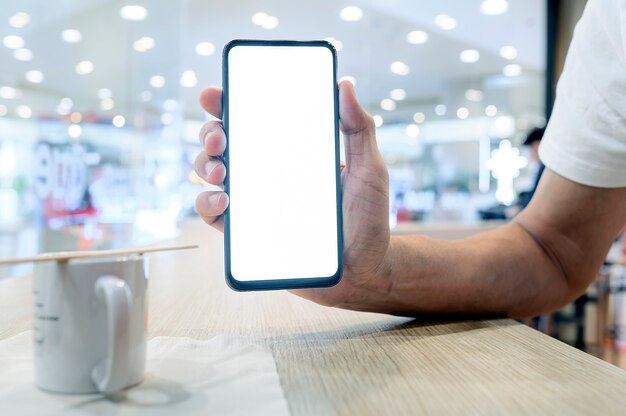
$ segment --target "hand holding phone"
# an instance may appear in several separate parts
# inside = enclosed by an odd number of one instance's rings
[[[341,129],[343,133],[346,153],[346,166],[341,173],[343,216],[343,279],[333,288],[297,290],[297,294],[322,304],[366,309],[365,296],[372,296],[372,302],[381,301],[389,285],[385,275],[388,269],[389,232],[388,209],[388,174],[376,144],[374,122],[357,102],[353,86],[348,82],[342,82],[339,86],[339,112]],[[213,121],[205,124],[200,133],[200,139],[205,147],[196,160],[196,172],[210,183],[221,185],[226,175],[226,168],[219,158],[226,148],[226,136],[220,122]],[[224,225],[223,213],[229,202],[228,196],[223,192],[204,192],[198,196],[196,204],[197,210],[206,222],[222,232]],[[204,109],[218,118],[222,119],[222,89],[210,88],[203,91],[200,100]],[[273,206],[273,193],[281,190],[275,190],[267,193],[260,203],[268,204],[278,211],[281,207]],[[301,86],[297,83],[289,86],[297,91]],[[257,221],[269,221],[260,216]],[[280,164],[279,160],[271,162]]]

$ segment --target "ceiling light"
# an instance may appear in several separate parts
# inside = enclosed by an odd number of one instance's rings
[[[0,117],[5,116],[8,112],[7,106],[0,104]]]
[[[3,37],[3,42],[4,46],[10,49],[18,49],[23,47],[24,45],[24,40],[22,37],[15,35],[11,35]]]
[[[252,23],[260,27],[268,16],[268,14],[263,12],[256,12],[252,17]]]
[[[434,110],[436,115],[441,116],[445,115],[447,111],[447,107],[443,104],[436,105]]]
[[[517,49],[512,46],[503,46],[500,50],[499,52],[501,57],[510,60],[512,60],[516,58],[518,54]]]
[[[407,95],[406,91],[403,89],[393,89],[390,93],[390,98],[396,101],[401,101],[405,99]]]
[[[483,101],[484,95],[483,91],[475,89],[469,89],[465,91],[465,98],[470,101],[477,102]]]
[[[21,105],[16,108],[16,114],[20,117],[26,119],[30,118],[32,115],[32,111],[30,107],[25,105]]]
[[[339,40],[332,37],[327,37],[323,39],[330,43],[334,46],[337,51],[341,51],[343,48],[343,43]]]
[[[384,124],[384,120],[382,116],[378,115],[374,115],[373,118],[375,125],[375,127],[380,127]]]
[[[22,12],[18,12],[10,17],[9,20],[9,25],[15,28],[22,28],[27,25],[30,21],[31,20],[30,16],[26,13]]]
[[[485,114],[490,117],[492,117],[496,115],[498,111],[497,107],[494,105],[487,105],[485,109]]]
[[[197,77],[194,71],[192,70],[187,70],[182,73],[182,74],[180,78],[180,85],[184,87],[193,87],[197,85]]]
[[[428,35],[425,31],[415,30],[417,31],[412,31],[408,33],[406,38],[409,43],[414,44],[423,44],[427,42],[428,40]]]
[[[169,125],[173,123],[174,121],[174,116],[170,113],[163,113],[160,118],[162,124],[165,125]]]
[[[484,0],[481,5],[480,8],[481,13],[488,15],[499,15],[504,13],[508,10],[509,6],[507,0]]]
[[[44,78],[44,76],[42,72],[37,70],[30,70],[25,73],[25,76],[26,80],[32,83],[39,83],[43,82]]]
[[[149,102],[152,98],[152,93],[149,91],[142,91],[139,95],[140,100],[143,102]]]
[[[124,20],[139,21],[144,20],[147,16],[147,10],[143,6],[137,5],[126,5],[120,9],[120,15]]]
[[[198,55],[203,56],[209,56],[214,54],[215,50],[215,46],[210,42],[201,42],[196,45],[196,46],[195,50]]]
[[[451,30],[455,28],[457,24],[457,20],[445,14],[440,14],[435,17],[434,21],[437,26],[444,30]]]
[[[124,117],[121,115],[115,115],[112,120],[112,124],[116,127],[120,128],[124,126],[126,121]]]
[[[420,124],[424,122],[425,120],[425,114],[422,112],[416,112],[413,117],[413,119],[416,123]]]
[[[102,88],[97,91],[97,97],[102,100],[107,99],[112,97],[112,91],[108,88]]]
[[[19,92],[18,90],[12,87],[6,86],[2,86],[4,87],[0,87],[0,98],[9,99],[13,99],[18,98]]]
[[[361,20],[363,16],[363,12],[361,8],[354,6],[350,6],[343,8],[340,12],[340,16],[342,20],[349,22],[353,22]]]
[[[137,40],[133,43],[133,47],[136,51],[140,52],[144,52],[151,49],[155,46],[155,42],[153,38],[145,36]]]
[[[173,112],[177,110],[178,108],[178,101],[177,101],[173,99],[168,99],[164,101],[163,106],[164,110],[169,112]]]
[[[80,31],[75,29],[66,29],[61,32],[61,36],[62,40],[68,43],[77,43],[81,41],[82,39],[82,35]]]
[[[356,81],[355,77],[348,75],[347,75],[340,78],[339,82],[345,81],[349,81],[353,86],[356,86]]]
[[[380,105],[381,109],[388,111],[393,111],[396,109],[397,105],[395,101],[391,99],[387,98],[386,98],[382,100],[381,99]]]
[[[101,100],[100,105],[99,105],[101,110],[106,111],[112,110],[114,108],[115,104],[114,100],[111,98],[105,98]]]
[[[33,56],[33,54],[31,50],[24,48],[20,48],[13,51],[13,55],[16,60],[21,61],[28,61],[32,60]]]
[[[57,107],[57,113],[61,115],[65,115],[69,114],[73,105],[73,101],[69,98],[66,97],[61,99]]]
[[[276,28],[279,24],[279,20],[277,17],[273,16],[268,16],[261,25],[262,28],[269,30]]]
[[[465,107],[459,107],[457,110],[456,114],[459,119],[463,120],[468,118],[469,114],[469,110]]]
[[[464,63],[473,63],[477,62],[480,58],[480,53],[476,50],[472,49],[468,49],[462,51],[459,56],[460,61]]]
[[[399,75],[407,75],[410,71],[410,69],[408,65],[403,62],[399,61],[395,61],[390,65],[390,69],[392,73]]]
[[[71,124],[68,128],[68,135],[72,138],[76,139],[80,137],[82,133],[82,129],[80,125],[76,124]]]
[[[78,63],[75,68],[76,73],[80,75],[85,75],[91,73],[94,69],[94,64],[90,61],[85,60]]]
[[[150,85],[154,88],[162,88],[165,84],[166,82],[164,77],[160,75],[153,75],[149,80]]]
[[[516,64],[508,64],[510,65],[506,65],[503,69],[503,74],[508,77],[514,77],[519,76],[522,72],[522,68],[520,65]]]
[[[420,130],[419,126],[415,124],[408,124],[405,129],[405,131],[406,135],[410,138],[415,138],[419,136]]]

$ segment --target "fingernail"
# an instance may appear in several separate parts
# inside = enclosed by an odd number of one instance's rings
[[[207,162],[204,168],[206,176],[205,179],[208,179],[210,176],[212,172],[217,166],[218,165],[210,162]]]
[[[213,206],[217,206],[218,205],[220,200],[222,197],[223,193],[219,192],[220,193],[215,193],[211,194],[208,198],[208,201],[209,205]]]

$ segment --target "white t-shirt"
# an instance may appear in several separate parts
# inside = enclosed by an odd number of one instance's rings
[[[578,183],[599,187],[626,187],[626,0],[589,0],[582,17],[576,27],[563,72],[557,87],[557,96],[553,112],[539,150],[540,158],[546,166],[560,175]]]

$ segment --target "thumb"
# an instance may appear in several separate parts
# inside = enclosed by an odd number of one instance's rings
[[[375,134],[375,125],[373,119],[363,108],[357,100],[353,85],[348,81],[342,81],[339,85],[339,110],[341,131],[345,135],[344,140],[347,162],[349,167],[352,158],[362,158],[378,152]]]

